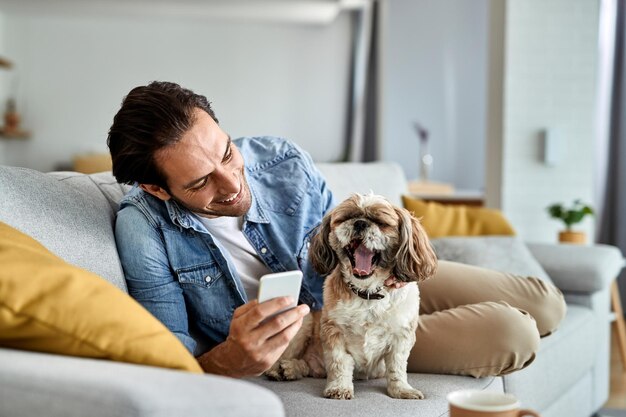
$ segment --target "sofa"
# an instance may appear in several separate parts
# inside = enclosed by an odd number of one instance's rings
[[[459,388],[508,392],[517,396],[525,407],[536,409],[544,417],[589,417],[599,410],[608,398],[609,370],[609,286],[624,264],[619,249],[603,245],[582,246],[547,244],[526,244],[526,248],[565,295],[568,306],[567,315],[556,333],[542,339],[536,360],[527,369],[501,377],[475,378],[449,375],[409,374],[409,382],[426,394],[424,400],[394,400],[385,394],[385,380],[356,381],[355,388],[356,398],[350,401],[328,400],[320,396],[326,380],[309,378],[293,382],[277,382],[258,377],[241,380],[127,363],[0,348],[0,415],[5,416],[160,416],[342,416],[373,415],[438,417],[448,415],[446,394]],[[126,287],[114,240],[113,228],[118,202],[128,188],[116,183],[110,172],[87,175],[74,172],[43,173],[23,168],[1,166],[0,174],[0,220],[38,240],[53,253],[70,263],[93,272],[126,292]],[[338,201],[353,192],[377,192],[398,205],[408,186],[403,172],[397,164],[388,162],[370,163],[318,163]]]

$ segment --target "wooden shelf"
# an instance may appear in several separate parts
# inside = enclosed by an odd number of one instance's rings
[[[21,140],[30,138],[31,134],[29,131],[20,130],[14,131],[6,131],[2,128],[0,128],[0,139],[16,139]]]

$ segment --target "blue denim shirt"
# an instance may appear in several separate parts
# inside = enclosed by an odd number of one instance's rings
[[[242,284],[228,253],[217,239],[213,238],[196,216],[173,201],[163,201],[135,186],[121,201],[115,228],[116,241],[130,294],[174,333],[190,351],[197,356],[226,339],[234,310],[248,301]],[[308,304],[313,310],[321,309],[323,279],[312,268],[307,257],[310,235],[333,204],[332,194],[309,155],[292,143],[283,139],[268,137],[253,137],[234,140],[244,159],[245,171],[252,197],[252,204],[243,221],[243,232],[265,264],[274,272],[301,269],[304,275],[299,302]]]

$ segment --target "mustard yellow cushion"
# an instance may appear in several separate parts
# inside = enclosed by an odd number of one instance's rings
[[[403,206],[416,217],[421,218],[421,223],[431,239],[446,236],[468,236],[491,235],[515,235],[515,230],[499,210],[461,205],[443,204],[432,202],[428,202],[403,195]]]
[[[32,238],[0,222],[0,346],[11,348],[85,357],[97,358],[190,371],[198,373],[202,372],[196,360],[167,328],[132,298],[116,287],[94,274],[69,264],[54,255]]]

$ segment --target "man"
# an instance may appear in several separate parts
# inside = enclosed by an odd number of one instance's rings
[[[309,155],[290,142],[272,137],[232,139],[222,130],[207,99],[173,83],[155,82],[131,90],[115,117],[107,139],[113,162],[113,173],[120,183],[137,184],[121,202],[116,222],[116,239],[130,294],[162,322],[193,352],[206,372],[238,377],[257,375],[268,369],[281,355],[311,309],[321,309],[323,278],[314,272],[307,258],[308,242],[315,227],[333,204],[332,195]],[[501,273],[441,262],[437,277],[422,284],[422,313],[416,344],[409,362],[409,371],[440,372],[479,376],[504,374],[524,367],[533,360],[540,336],[552,332],[564,315],[564,302],[558,290],[530,278],[510,277],[503,281]],[[301,269],[304,275],[298,307],[265,321],[290,302],[285,299],[275,299],[259,304],[255,299],[259,277],[265,273]],[[311,366],[319,370],[319,352],[308,352]],[[459,354],[447,354],[452,346],[464,348]],[[466,336],[461,343],[455,338]],[[487,349],[483,342],[494,346]]]

